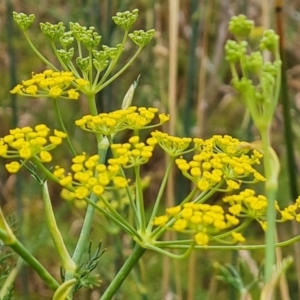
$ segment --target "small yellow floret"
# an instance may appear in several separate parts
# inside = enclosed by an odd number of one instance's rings
[[[169,216],[164,215],[162,216],[156,217],[153,221],[153,225],[156,226],[163,226],[167,223],[169,218],[167,217]]]
[[[231,234],[235,242],[237,242],[244,243],[246,240],[244,236],[240,233],[234,232],[231,233]]]
[[[184,231],[182,230],[186,229],[187,225],[188,225],[187,221],[183,219],[178,219],[180,220],[176,220],[172,227],[177,231]]]
[[[174,216],[178,214],[181,210],[181,206],[176,206],[172,207],[166,209],[167,214]]]
[[[5,167],[9,173],[17,173],[21,167],[20,163],[15,161],[13,162],[12,162],[8,164],[5,165]]]
[[[52,157],[50,153],[47,151],[41,151],[40,154],[40,158],[42,162],[48,162],[52,161]]]
[[[103,194],[104,190],[103,186],[99,185],[95,185],[92,190],[93,193],[97,196],[99,196]]]
[[[209,240],[209,236],[206,233],[201,232],[197,233],[194,237],[194,239],[197,245],[201,245],[205,246],[208,245]]]

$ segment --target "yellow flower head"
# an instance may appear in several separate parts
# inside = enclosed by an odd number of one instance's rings
[[[114,154],[114,158],[109,160],[109,163],[113,165],[119,165],[125,168],[129,168],[134,166],[141,165],[147,163],[152,156],[153,150],[154,152],[154,147],[150,145],[143,143],[139,143],[139,136],[134,136],[129,139],[129,143],[121,144],[111,144],[111,148]]]
[[[79,94],[77,90],[81,89],[90,83],[83,79],[76,79],[72,72],[60,71],[62,72],[55,72],[51,70],[46,70],[42,73],[38,74],[32,74],[32,78],[27,80],[22,80],[22,85],[18,84],[15,88],[11,90],[11,94],[18,94],[23,96],[40,97],[54,98],[75,99],[79,99]],[[68,88],[73,84],[75,88]]]
[[[189,202],[182,205],[171,207],[166,209],[166,214],[155,218],[152,225],[160,226],[186,234],[190,235],[193,234],[195,243],[199,245],[207,245],[211,239],[213,241],[214,236],[220,234],[222,231],[239,224],[239,219],[232,215],[226,214],[224,209],[218,205],[212,205]]]
[[[64,187],[62,198],[69,200],[80,200],[84,201],[91,194],[93,194],[100,198],[105,192],[107,190],[117,189],[118,190],[126,188],[128,186],[128,182],[126,178],[124,178],[120,172],[120,167],[111,163],[110,159],[108,162],[108,166],[99,163],[99,155],[87,156],[85,152],[76,156],[72,159],[71,172],[67,173],[63,167],[56,166],[52,174],[57,178],[60,185]],[[68,190],[71,194],[66,193],[65,190]],[[62,133],[56,133],[56,135],[62,135]]]
[[[66,134],[57,130],[54,131],[54,136],[50,136],[50,129],[44,124],[40,124],[32,128],[27,126],[22,128],[16,128],[10,130],[9,134],[0,139],[0,157],[9,158],[14,158],[18,157],[26,161],[32,158],[38,159],[42,162],[48,162],[52,161],[52,157],[49,151],[53,150],[55,148],[62,143],[63,138],[65,138]],[[20,165],[17,166],[16,162],[9,164],[6,167],[10,173],[16,173],[20,169]]]
[[[191,161],[187,161],[181,157],[176,159],[176,163],[182,174],[190,180],[197,186],[199,190],[204,192],[214,188],[224,192],[221,185],[226,185],[226,191],[236,190],[240,188],[241,183],[254,183],[260,181],[265,181],[265,178],[251,166],[259,163],[259,159],[262,155],[257,151],[248,148],[242,147],[243,143],[236,139],[229,136],[222,136],[216,135],[207,140],[197,139],[193,139],[195,153]],[[170,137],[164,133],[157,132],[152,135],[158,140],[161,146],[167,153],[172,152],[175,154],[174,148],[170,148]],[[189,152],[186,147],[190,141],[191,140],[183,139],[180,141],[183,146],[177,153],[181,151],[185,152]],[[252,176],[252,180],[245,180],[248,176]],[[172,141],[180,140],[172,138]],[[174,147],[172,143],[171,147]]]
[[[102,134],[108,136],[115,134],[126,129],[139,130],[149,128],[160,125],[167,121],[166,118],[161,118],[159,123],[154,125],[150,125],[157,113],[158,109],[150,107],[149,108],[132,106],[122,110],[118,110],[108,113],[102,113],[96,116],[87,115],[76,121],[75,124],[85,131],[94,132]]]

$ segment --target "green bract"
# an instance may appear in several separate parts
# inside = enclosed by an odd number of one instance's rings
[[[279,38],[273,30],[266,30],[259,46],[260,51],[257,51],[247,54],[247,50],[248,44],[245,40],[241,40],[242,37],[246,37],[250,32],[253,25],[252,21],[247,20],[245,16],[242,15],[238,17],[233,17],[229,26],[229,30],[237,37],[237,41],[228,40],[225,47],[226,59],[230,64],[233,77],[233,85],[240,95],[251,115],[256,126],[260,127],[264,127],[271,122],[273,115],[277,105],[279,90],[279,85],[281,74],[281,63],[279,55],[278,44]],[[267,50],[274,54],[274,62],[268,61],[264,61],[262,51]]]
[[[245,56],[247,49],[247,42],[244,41],[239,43],[235,41],[229,40],[228,40],[225,46],[226,54],[225,59],[231,63],[238,63],[243,55],[244,56]]]
[[[135,9],[131,12],[127,11],[123,12],[119,12],[113,17],[112,18],[116,25],[126,30],[129,30],[131,26],[135,23],[138,17],[138,9]]]
[[[21,30],[25,31],[26,30],[31,26],[35,19],[35,15],[33,14],[27,15],[23,13],[21,13],[13,12],[13,18],[17,25],[19,26]]]
[[[230,22],[229,23],[229,31],[234,35],[236,39],[243,39],[249,36],[250,33],[254,25],[254,23],[252,20],[248,20],[245,15],[238,15],[240,16],[236,16],[232,17]]]
[[[140,47],[144,47],[146,44],[150,42],[154,35],[155,30],[153,29],[151,29],[146,32],[142,30],[136,30],[132,33],[129,34],[129,38],[136,44]]]
[[[248,71],[256,75],[259,75],[262,69],[263,65],[263,60],[262,53],[258,51],[256,52],[254,52],[247,56],[246,57],[246,64]]]
[[[64,33],[61,37],[59,41],[63,48],[65,48],[72,44],[74,40],[74,37],[72,35],[72,31],[67,31],[69,32],[64,32]]]
[[[57,52],[60,56],[64,63],[68,65],[72,59],[74,55],[74,48],[70,48],[69,51],[67,51],[63,49],[61,49],[57,50]]]
[[[279,36],[276,34],[274,30],[269,29],[264,32],[264,35],[260,43],[260,49],[263,50],[268,50],[273,53],[275,54],[278,49]]]
[[[65,27],[63,23],[61,22],[60,22],[57,24],[52,24],[48,22],[44,23],[40,23],[40,26],[41,30],[46,37],[52,41],[58,41],[63,35],[65,31]]]

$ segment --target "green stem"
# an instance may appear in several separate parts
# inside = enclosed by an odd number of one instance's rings
[[[82,256],[84,250],[87,244],[95,212],[95,208],[91,205],[88,205],[87,211],[85,217],[82,228],[74,253],[72,257],[73,261],[77,264],[79,263]],[[94,204],[98,201],[98,197],[96,195],[92,194],[91,196],[91,200]],[[106,149],[105,152],[103,150],[103,155],[100,155],[100,162],[98,163],[103,163],[105,159]],[[101,153],[101,151],[98,152]]]
[[[161,200],[163,196],[168,179],[171,171],[171,169],[175,159],[174,157],[170,157],[165,173],[162,183],[161,183],[160,187],[155,203],[148,225],[147,230],[150,233],[152,230],[153,225],[153,221],[157,213]]]
[[[271,279],[274,265],[275,265],[275,247],[276,225],[276,215],[275,204],[277,189],[277,172],[274,172],[273,167],[273,162],[270,150],[271,146],[270,147],[269,132],[269,127],[262,127],[264,128],[259,128],[261,136],[264,155],[263,159],[264,161],[264,167],[266,180],[265,184],[265,188],[266,196],[268,200],[267,215],[267,227],[265,239],[266,246],[265,251],[265,277],[264,279],[266,283]]]
[[[57,51],[57,49],[55,43],[56,42],[51,41],[51,43],[52,49],[61,66],[62,66],[65,71],[69,71],[69,70],[67,66],[63,61]]]
[[[145,253],[146,249],[141,247],[140,245],[136,244],[131,254],[117,274],[104,293],[99,300],[110,300],[115,294],[133,268],[137,263],[144,253]]]
[[[28,32],[22,31],[23,32],[26,39],[29,45],[35,53],[43,62],[54,70],[58,71],[59,70],[39,52],[33,44],[30,39],[27,33]]]
[[[115,212],[113,212],[109,209],[106,210],[100,207],[95,203],[88,199],[86,199],[87,203],[92,206],[102,214],[108,219],[109,219],[113,222],[132,237],[135,237],[141,241],[143,239],[142,238],[139,234],[135,229],[135,228],[131,226],[129,222],[122,217],[122,216]],[[105,201],[104,197],[100,199]],[[106,202],[106,208],[107,206],[107,200]]]
[[[95,213],[95,209],[92,205],[88,205],[88,206],[84,221],[80,235],[72,257],[73,261],[78,265],[88,241],[90,231]],[[98,145],[99,162],[100,164],[105,162],[106,155],[109,144],[103,139],[101,134],[96,133],[97,147]],[[95,102],[95,94],[90,94],[92,95],[87,95],[91,115],[97,115],[97,108]],[[98,201],[98,197],[93,194],[92,193],[91,200],[94,204]],[[102,140],[105,143],[101,143]]]
[[[136,196],[136,200],[137,216],[138,224],[137,222],[138,231],[144,234],[146,227],[145,209],[144,204],[143,189],[141,181],[140,172],[140,166],[135,166],[134,168],[136,180],[135,184],[136,184],[135,190]]]
[[[49,230],[55,246],[57,250],[63,267],[66,271],[67,272],[74,272],[76,269],[76,265],[72,260],[68,252],[64,243],[64,241],[57,225],[53,211],[48,189],[47,182],[44,182],[42,188],[43,200],[46,218],[47,224]]]
[[[248,227],[253,220],[253,219],[250,218],[248,219],[243,223],[239,226],[231,230],[221,234],[214,236],[214,238],[218,239],[222,239],[227,237],[231,235],[232,232],[238,232],[243,230]]]
[[[105,73],[102,77],[99,83],[95,80],[93,86],[100,86],[104,83],[106,79],[112,71],[118,60],[122,52],[118,52],[120,53],[112,60],[107,69]],[[121,45],[122,45],[121,48],[124,48],[124,45],[126,41],[128,34],[128,30],[125,30],[123,38]]]
[[[203,246],[197,245],[194,246],[194,249],[199,250],[220,250],[224,251],[233,250],[258,250],[265,249],[268,247],[264,244],[260,245],[229,245],[231,246],[225,245],[221,245],[217,246],[213,245],[207,245]],[[193,243],[193,239],[188,239],[190,240],[172,241],[157,241],[153,243],[153,246],[160,248],[179,249],[186,249],[190,247],[191,243]],[[285,246],[291,245],[299,241],[300,241],[300,236],[296,236],[296,237],[290,239],[282,242],[276,243],[275,242],[274,247],[287,247]]]
[[[47,285],[47,286],[53,290],[56,290],[59,286],[58,282],[54,279],[54,278],[41,264],[24,246],[20,241],[15,238],[12,244],[6,245],[8,246],[14,250],[26,263],[31,266],[40,277]],[[9,238],[7,234],[4,230],[0,229],[0,240],[4,241]]]
[[[89,94],[87,95],[89,108],[91,115],[95,116],[98,115],[98,112],[95,99],[95,93],[91,94]]]
[[[106,81],[102,84],[97,84],[96,89],[95,87],[96,92],[98,92],[104,88],[108,85],[124,72],[131,64],[136,58],[139,54],[143,48],[141,46],[134,55],[118,72],[108,80]]]
[[[81,258],[84,250],[88,242],[89,235],[92,224],[92,223],[94,216],[95,210],[93,206],[89,205],[87,209],[87,210],[78,241],[73,254],[72,259],[75,263],[75,264],[79,264]],[[95,203],[97,200],[98,202],[98,197],[93,194],[91,197],[91,201]]]
[[[75,150],[69,137],[68,133],[66,129],[62,118],[61,113],[59,108],[57,99],[55,99],[53,100],[54,106],[54,108],[56,115],[58,121],[60,126],[60,130],[62,130],[65,134],[66,132],[67,138],[67,142],[69,146],[69,148],[71,152],[75,157],[77,154]]]

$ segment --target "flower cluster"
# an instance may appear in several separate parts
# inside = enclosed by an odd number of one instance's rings
[[[194,139],[195,147],[198,153],[194,155],[191,161],[181,158],[176,159],[176,163],[182,174],[193,182],[202,191],[207,191],[214,188],[217,190],[221,187],[222,183],[226,182],[228,191],[233,189],[236,190],[240,188],[241,183],[252,183],[266,180],[263,176],[253,168],[253,165],[261,163],[259,160],[262,156],[262,154],[256,150],[250,150],[246,142],[241,142],[237,139],[227,136],[222,136],[216,135],[205,141],[198,139]],[[250,175],[253,175],[254,179],[251,181],[243,179]],[[249,155],[249,151],[253,152]]]
[[[161,226],[173,230],[190,235],[194,235],[194,240],[197,245],[208,245],[209,241],[216,239],[220,231],[230,228],[239,224],[239,219],[231,214],[226,213],[222,207],[218,205],[201,204],[191,203],[184,203],[186,204],[168,208],[166,210],[166,214],[155,218],[153,224],[157,226]],[[237,232],[232,232],[231,237],[233,238],[232,242],[244,242],[245,240],[241,234]]]
[[[253,52],[249,54],[248,47],[248,43],[246,39],[249,35],[254,25],[253,21],[247,19],[244,15],[232,18],[229,24],[229,30],[235,37],[237,41],[228,40],[225,47],[225,59],[229,62],[233,79],[232,84],[241,97],[249,111],[254,122],[259,131],[269,125],[273,117],[277,104],[280,87],[281,69],[281,63],[279,49],[279,37],[274,30],[265,30],[262,38],[259,44],[259,51]],[[263,52],[267,50],[271,53],[274,59],[265,61]]]
[[[148,125],[155,117],[158,110],[157,108],[152,108],[138,107],[133,106],[123,110],[118,110],[108,113],[101,113],[97,116],[87,115],[84,116],[80,119],[75,122],[77,126],[86,131],[98,133],[108,136],[115,134],[123,130],[127,129],[138,130],[158,126],[164,123],[169,120],[169,116],[164,114],[158,114],[160,121],[157,125]]]
[[[279,222],[284,222],[290,220],[295,220],[298,222],[300,222],[300,195],[296,200],[296,202],[295,203],[288,206],[281,210],[279,209],[278,205],[276,205],[276,209],[278,210],[281,215],[281,220],[280,218]]]
[[[152,137],[153,137],[153,141],[156,141],[163,150],[171,156],[175,157],[183,154],[187,152],[185,152],[188,148],[192,140],[193,139],[185,137],[181,138],[176,136],[171,136],[166,133],[160,132],[161,131],[156,131],[151,133]]]
[[[9,134],[0,139],[0,157],[9,158],[20,158],[25,161],[33,157],[35,157],[42,162],[49,162],[53,159],[49,151],[53,149],[58,145],[62,143],[62,139],[66,137],[65,133],[54,129],[54,135],[49,135],[50,129],[44,124],[36,125],[33,130],[31,127],[27,127],[11,129]],[[21,165],[18,161],[13,161],[5,166],[7,170],[11,173],[16,173],[20,169]]]
[[[235,216],[240,217],[255,219],[261,224],[264,229],[265,225],[265,222],[268,203],[267,198],[262,195],[255,195],[255,191],[251,189],[246,189],[238,194],[234,195],[227,196],[223,198],[223,202],[230,204],[229,212]],[[276,205],[277,209],[279,207]]]
[[[11,92],[13,94],[18,94],[23,96],[38,97],[45,97],[56,98],[60,97],[66,99],[79,99],[79,94],[76,90],[80,90],[89,83],[87,80],[81,79],[76,79],[72,72],[63,71],[59,72],[56,72],[52,70],[46,70],[42,73],[36,74],[32,73],[32,78],[27,80],[22,81],[22,84],[18,84]],[[68,88],[73,85],[77,88]]]
[[[116,164],[111,164],[109,161],[107,166],[103,164],[99,163],[99,156],[95,155],[88,157],[84,152],[80,155],[75,156],[72,160],[71,171],[70,173],[66,173],[65,169],[59,166],[56,166],[52,174],[57,178],[60,185],[64,187],[61,194],[64,199],[71,201],[76,199],[79,200],[83,200],[92,193],[99,197],[104,193],[105,189],[124,188],[127,186],[127,179],[120,175],[120,166]]]
[[[240,218],[249,218],[257,220],[265,231],[267,227],[266,217],[267,211],[268,201],[266,197],[262,195],[255,195],[255,191],[251,189],[246,189],[238,194],[224,197],[223,200],[224,202],[229,204],[230,206],[228,210],[233,215]],[[277,202],[275,202],[275,208],[281,216],[281,219],[277,219],[277,222],[283,222],[296,219],[295,220],[300,223],[300,198],[299,196],[295,203],[288,206],[282,209],[281,210]]]
[[[148,162],[152,155],[156,141],[150,138],[146,142],[147,144],[140,142],[139,136],[134,136],[129,139],[129,143],[121,144],[112,144],[111,146],[114,156],[114,158],[109,159],[109,163],[113,165],[122,165],[122,167],[127,168],[144,164]]]

